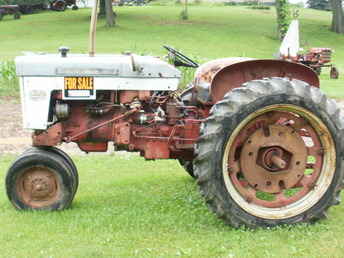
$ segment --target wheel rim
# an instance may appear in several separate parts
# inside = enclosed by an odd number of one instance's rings
[[[258,217],[269,219],[283,219],[295,216],[309,209],[321,199],[330,185],[334,176],[336,159],[334,143],[329,130],[321,120],[312,113],[298,106],[292,105],[273,105],[261,109],[246,117],[233,132],[225,146],[225,150],[223,158],[223,176],[227,190],[236,203],[247,212]]]
[[[42,208],[51,205],[56,202],[60,193],[60,188],[58,183],[58,179],[55,173],[50,169],[46,167],[40,166],[32,167],[26,170],[17,178],[16,183],[16,190],[19,198],[24,204],[33,208]]]

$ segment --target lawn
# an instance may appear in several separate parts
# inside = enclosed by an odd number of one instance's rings
[[[80,186],[72,208],[62,212],[19,212],[12,207],[5,196],[4,181],[6,171],[15,156],[0,154],[0,217],[1,224],[0,243],[0,257],[190,257],[344,257],[344,205],[330,208],[328,219],[315,224],[271,229],[248,230],[242,229],[237,230],[225,225],[208,210],[198,192],[196,184],[175,161],[146,161],[135,155],[91,155],[73,156],[80,173]],[[98,26],[97,49],[99,53],[130,51],[141,54],[166,55],[161,45],[169,44],[202,62],[216,58],[228,56],[250,56],[260,58],[272,58],[280,45],[276,38],[274,10],[252,10],[245,7],[194,6],[190,7],[190,21],[179,21],[180,6],[162,6],[130,7],[117,8],[118,26],[112,29],[104,27],[104,21],[100,21]],[[13,20],[9,16],[0,22],[0,61],[10,61],[23,51],[54,52],[62,45],[70,46],[73,53],[86,53],[88,42],[89,10],[80,10],[76,12],[44,12],[33,15],[23,16],[21,20]],[[330,13],[310,10],[301,10],[301,33],[304,46],[319,46],[335,48],[334,61],[342,72],[341,80],[329,80],[327,71],[321,76],[323,89],[332,97],[344,99],[344,36],[329,32]],[[17,95],[14,80],[8,84],[0,81],[0,95]]]
[[[97,53],[119,53],[125,51],[130,51],[140,54],[148,54],[162,56],[166,54],[161,45],[168,44],[177,48],[188,55],[202,62],[222,57],[235,56],[244,56],[260,58],[273,58],[278,49],[280,42],[276,39],[275,10],[253,10],[246,7],[194,6],[190,7],[190,21],[180,21],[179,16],[182,6],[163,6],[127,7],[117,8],[118,24],[115,28],[109,28],[104,25],[104,20],[99,22],[97,37]],[[33,15],[25,16],[20,20],[14,20],[8,16],[0,23],[0,62],[4,60],[11,60],[24,51],[47,52],[57,52],[58,46],[65,45],[71,47],[73,53],[87,53],[90,9],[85,9],[75,12],[70,10],[65,12],[44,12]],[[330,80],[327,69],[322,75],[322,87],[331,97],[344,98],[344,36],[328,31],[331,19],[331,12],[302,9],[300,17],[301,29],[301,41],[304,48],[319,46],[333,48],[335,52],[333,58],[334,62],[342,73],[341,80]],[[184,84],[192,79],[192,70],[187,73]],[[2,81],[0,88],[4,89],[5,85]],[[6,87],[13,88],[13,84]]]
[[[342,257],[344,250],[344,221],[342,217],[344,206],[337,206],[330,210],[328,219],[315,224],[273,229],[247,230],[236,230],[223,224],[207,209],[200,196],[194,182],[175,161],[146,161],[136,156],[116,156],[91,155],[74,157],[80,173],[80,187],[72,208],[62,212],[49,213],[41,212],[20,212],[15,210],[6,199],[5,194],[0,195],[1,247],[0,257],[180,257]],[[2,156],[0,162],[0,192],[4,193],[4,181],[5,172],[13,156]]]

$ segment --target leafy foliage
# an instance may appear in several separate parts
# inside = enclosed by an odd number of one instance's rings
[[[330,3],[328,0],[308,0],[307,3],[309,7],[309,8],[321,10],[331,10]]]
[[[0,61],[0,96],[18,96],[19,94],[18,79],[16,75],[15,65],[13,61],[4,61],[1,63]]]
[[[0,64],[0,78],[4,79],[5,80],[11,80],[15,79],[16,75],[16,73],[14,61],[5,61],[1,63]]]
[[[288,29],[290,21],[290,10],[288,0],[276,0],[276,5],[277,19],[278,35],[280,40],[282,40],[284,37]]]

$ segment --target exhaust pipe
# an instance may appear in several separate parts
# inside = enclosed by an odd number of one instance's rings
[[[94,57],[95,56],[96,30],[98,12],[99,0],[95,0],[94,3],[94,5],[92,11],[90,27],[89,38],[89,55],[90,57]]]

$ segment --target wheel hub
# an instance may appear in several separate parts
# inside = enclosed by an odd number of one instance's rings
[[[54,192],[55,185],[54,180],[49,177],[45,175],[36,175],[29,178],[25,180],[27,181],[23,184],[27,184],[29,190],[31,187],[31,194],[34,200],[39,200],[44,199],[48,196]]]
[[[56,176],[53,172],[46,168],[42,167],[34,167],[26,171],[18,178],[17,183],[17,191],[20,198],[24,203],[33,207],[41,207],[49,205],[55,201],[58,195],[58,186]]]
[[[272,172],[276,172],[281,171],[286,168],[288,164],[283,158],[285,152],[282,148],[274,146],[275,147],[270,147],[261,149],[259,152],[258,157],[257,164],[261,164],[265,169],[270,171]]]
[[[286,189],[291,188],[296,185],[303,175],[307,160],[307,150],[301,136],[295,132],[293,128],[281,125],[270,125],[256,130],[244,143],[241,151],[240,160],[241,171],[248,182],[255,189],[269,193],[278,193]]]

